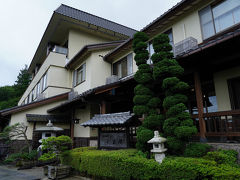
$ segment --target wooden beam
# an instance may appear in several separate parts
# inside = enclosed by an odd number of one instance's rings
[[[106,101],[102,101],[101,106],[101,114],[106,114]]]
[[[195,89],[197,105],[198,111],[198,115],[200,131],[200,141],[202,142],[206,142],[207,140],[205,135],[206,133],[206,128],[205,121],[203,117],[204,110],[203,109],[203,99],[201,85],[200,77],[199,72],[194,72]]]

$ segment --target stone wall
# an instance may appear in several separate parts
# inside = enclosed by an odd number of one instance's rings
[[[238,143],[206,143],[213,147],[213,150],[223,149],[224,150],[234,150],[238,152],[238,163],[240,163],[240,144]]]

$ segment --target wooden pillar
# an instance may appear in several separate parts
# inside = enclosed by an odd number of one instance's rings
[[[204,110],[203,107],[203,99],[201,85],[200,77],[199,72],[194,72],[195,89],[196,97],[198,112],[199,123],[200,131],[200,141],[202,142],[206,142],[207,140],[205,135],[206,131],[206,127],[204,118],[203,117]]]
[[[71,117],[70,130],[71,139],[72,139],[74,145],[74,125],[75,111],[74,106],[71,112]]]
[[[106,114],[106,101],[102,101],[101,106],[101,114]]]

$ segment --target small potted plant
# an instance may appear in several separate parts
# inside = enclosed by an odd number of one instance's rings
[[[46,139],[43,139],[42,144],[42,149],[48,152],[46,153],[44,153],[39,159],[39,161],[48,162],[56,162],[52,165],[49,165],[44,168],[44,174],[49,176],[48,177],[48,178],[53,179],[57,179],[65,177],[69,175],[71,167],[69,166],[61,165],[60,162],[60,155],[65,151],[71,149],[72,145],[72,141],[70,137],[61,135],[63,136],[54,137],[50,137]]]

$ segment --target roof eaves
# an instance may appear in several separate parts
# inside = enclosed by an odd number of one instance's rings
[[[66,68],[70,68],[70,65],[76,61],[78,59],[86,52],[88,52],[92,50],[96,50],[109,48],[117,46],[126,41],[124,40],[120,40],[122,41],[115,41],[103,43],[93,44],[86,45],[71,59],[65,66]]]
[[[69,17],[76,20],[81,21],[97,26],[113,31],[123,35],[131,37],[137,30],[128,27],[112,21],[106,19],[80,10],[66,5],[64,4],[63,4],[53,12]],[[86,16],[88,16],[88,17],[80,19],[81,18],[77,18],[77,13],[81,13]],[[68,8],[64,11],[63,13],[63,8]],[[70,10],[74,11],[76,12],[70,12]],[[97,22],[99,21],[103,21],[101,23]],[[94,18],[91,20],[89,19]]]
[[[31,108],[38,107],[38,106],[46,104],[48,102],[52,102],[64,99],[68,97],[68,93],[65,93],[51,97],[38,101],[37,101],[27,104],[19,106],[17,106],[10,108],[5,109],[0,111],[0,113],[3,117],[4,116],[14,113],[29,109]]]

